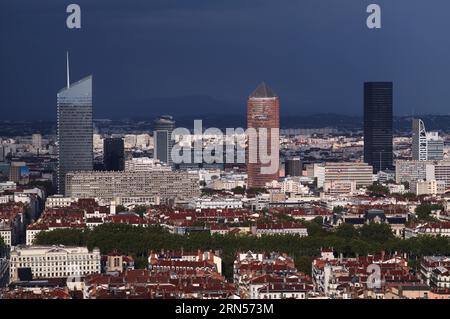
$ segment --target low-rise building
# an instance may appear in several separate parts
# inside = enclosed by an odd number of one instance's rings
[[[101,259],[100,252],[97,248],[90,252],[86,247],[43,246],[16,246],[11,250],[10,257],[10,280],[13,282],[19,280],[19,274],[21,270],[29,269],[34,279],[41,278],[55,278],[82,277],[89,274],[100,273],[101,269]]]

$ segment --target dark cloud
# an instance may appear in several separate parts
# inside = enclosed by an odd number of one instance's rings
[[[27,118],[55,118],[56,93],[65,83],[65,50],[71,51],[73,81],[93,72],[96,117],[151,116],[172,111],[178,113],[224,111],[224,104],[230,113],[242,113],[245,109],[245,98],[261,80],[267,81],[282,98],[282,113],[296,115],[324,112],[337,112],[359,115],[362,111],[362,82],[369,80],[391,80],[395,82],[395,108],[397,114],[422,113],[448,113],[450,61],[450,43],[447,39],[450,21],[447,17],[450,7],[448,0],[376,0],[172,0],[0,0],[0,86],[0,105],[2,117],[14,119]],[[383,10],[383,30],[371,31],[365,27],[366,7],[371,2],[379,3]],[[82,6],[82,30],[68,30],[65,26],[65,6],[76,2]]]

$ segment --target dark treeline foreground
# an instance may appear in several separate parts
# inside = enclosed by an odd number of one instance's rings
[[[450,255],[450,239],[442,237],[418,237],[405,240],[394,237],[389,226],[384,224],[370,224],[357,229],[350,225],[344,223],[334,232],[325,231],[313,221],[307,224],[309,236],[303,238],[291,235],[266,236],[259,238],[252,236],[226,235],[216,235],[212,236],[207,232],[190,234],[185,236],[171,234],[166,230],[157,226],[152,226],[147,228],[115,224],[104,224],[92,230],[64,229],[47,232],[42,232],[36,237],[35,244],[44,245],[86,246],[90,249],[98,247],[104,255],[116,250],[121,253],[134,256],[137,268],[144,268],[147,264],[147,257],[150,250],[182,250],[188,251],[205,250],[215,250],[221,252],[224,274],[230,279],[232,275],[232,267],[235,255],[238,251],[269,252],[275,251],[286,253],[295,258],[296,265],[299,270],[309,274],[311,270],[312,259],[320,254],[321,248],[333,248],[338,254],[342,253],[345,257],[362,256],[383,251],[387,253],[407,253],[412,267],[416,267],[419,257],[427,255]]]

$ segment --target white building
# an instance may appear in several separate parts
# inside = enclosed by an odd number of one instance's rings
[[[307,176],[313,178],[317,179],[317,187],[319,188],[323,187],[324,182],[325,178],[325,168],[323,164],[316,164],[318,163],[307,166]]]
[[[188,200],[200,196],[200,189],[198,181],[198,175],[182,171],[160,170],[153,170],[149,171],[139,171],[105,172],[98,171],[88,172],[71,172],[66,175],[66,195],[70,197],[83,198],[96,198],[107,202],[114,201],[119,204],[126,205],[131,204],[131,202],[138,204],[150,202],[157,204],[160,200],[164,202],[171,200]]]
[[[259,224],[252,227],[252,233],[259,237],[269,235],[297,235],[301,237],[308,237],[308,232],[306,227],[299,223],[281,223],[279,224]]]
[[[417,196],[424,195],[440,195],[445,193],[446,188],[446,184],[444,181],[440,181],[432,180],[426,181],[420,180],[422,181],[417,181],[416,183],[411,185],[411,191],[415,193]]]
[[[6,246],[10,246],[12,245],[13,235],[12,228],[9,226],[1,222],[0,223],[0,236],[3,240]]]
[[[0,193],[1,193],[8,190],[15,190],[17,185],[15,182],[11,181],[8,181],[0,183]]]
[[[331,195],[335,195],[352,194],[356,192],[356,181],[326,181],[324,184],[323,189],[325,193]]]
[[[163,163],[156,159],[152,159],[147,157],[143,157],[141,158],[134,158],[130,160],[126,160],[125,163],[125,171],[144,172],[159,170],[166,171],[172,171],[171,167]]]
[[[328,182],[345,181],[353,181],[356,183],[356,187],[362,187],[369,186],[373,184],[373,167],[366,163],[360,162],[349,162],[345,163],[325,163],[325,174],[324,183]]]
[[[10,256],[10,280],[13,282],[18,280],[18,269],[31,268],[33,278],[64,278],[77,276],[81,277],[89,274],[101,272],[101,257],[99,249],[95,249],[91,252],[85,247],[44,246],[17,246],[12,249]]]
[[[69,197],[65,197],[61,195],[54,195],[49,197],[48,197],[45,204],[46,208],[68,207],[73,203],[74,202],[75,202],[79,199]]]
[[[200,198],[196,199],[195,204],[195,208],[198,209],[241,209],[243,206],[242,199],[238,198],[225,198],[215,197],[213,198]]]

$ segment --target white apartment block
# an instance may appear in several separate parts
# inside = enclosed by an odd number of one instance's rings
[[[431,180],[442,181],[445,183],[446,187],[450,187],[450,161],[420,161],[398,160],[396,163],[396,182],[399,183],[408,182],[412,188],[417,181],[424,180],[429,181]]]
[[[242,199],[236,198],[197,198],[195,204],[195,208],[198,209],[239,209],[243,208],[243,206]]]
[[[160,162],[159,160],[153,159],[147,157],[144,157],[140,158],[135,158],[128,160],[125,161],[125,171],[129,171],[144,172],[159,170],[166,171],[171,171],[172,169],[171,167]]]
[[[348,163],[325,163],[324,169],[325,167],[324,183],[328,182],[345,181],[353,181],[356,183],[356,187],[362,187],[369,186],[373,184],[373,167],[366,163],[360,162],[350,162]]]
[[[61,195],[53,195],[55,196],[51,196],[46,199],[45,207],[48,208],[67,207],[69,207],[72,203],[77,201],[79,199],[69,197],[65,197]]]
[[[323,164],[316,164],[318,163],[307,166],[307,176],[311,178],[316,178],[317,180],[317,187],[321,188],[322,186],[323,188],[325,177],[325,168]]]
[[[286,194],[300,194],[305,195],[310,193],[309,188],[301,183],[299,178],[295,177],[287,177],[289,178],[284,178],[281,182],[275,180],[266,184],[266,187],[269,188],[275,189],[279,189],[281,193]]]
[[[424,195],[437,195],[444,194],[446,189],[446,185],[444,181],[439,181],[433,180],[425,181],[421,180],[411,185],[411,191],[414,192],[417,196]]]
[[[351,194],[355,193],[357,188],[356,185],[356,181],[350,181],[352,180],[348,181],[326,181],[324,184],[323,189],[326,194],[331,195],[336,195]]]
[[[4,224],[0,223],[0,236],[3,240],[6,246],[11,246],[13,238],[12,231],[11,227],[8,226]]]
[[[10,278],[11,282],[18,281],[18,269],[30,268],[34,278],[65,278],[74,276],[78,276],[82,277],[89,274],[101,272],[101,257],[99,249],[95,249],[91,252],[85,247],[44,246],[17,246],[12,249],[10,256]]]
[[[396,183],[399,184],[407,182],[411,185],[419,180],[427,180],[426,170],[427,172],[427,165],[431,165],[435,162],[432,161],[404,160],[397,160],[395,164],[396,174]]]
[[[164,202],[171,200],[185,200],[200,196],[200,189],[198,181],[198,174],[178,171],[152,170],[154,171],[139,171],[105,172],[98,171],[88,172],[71,172],[66,175],[66,193],[68,197],[85,198],[97,198],[104,201],[115,201],[123,204],[125,203],[119,199],[126,198],[135,200],[141,198],[157,203],[160,200]]]

